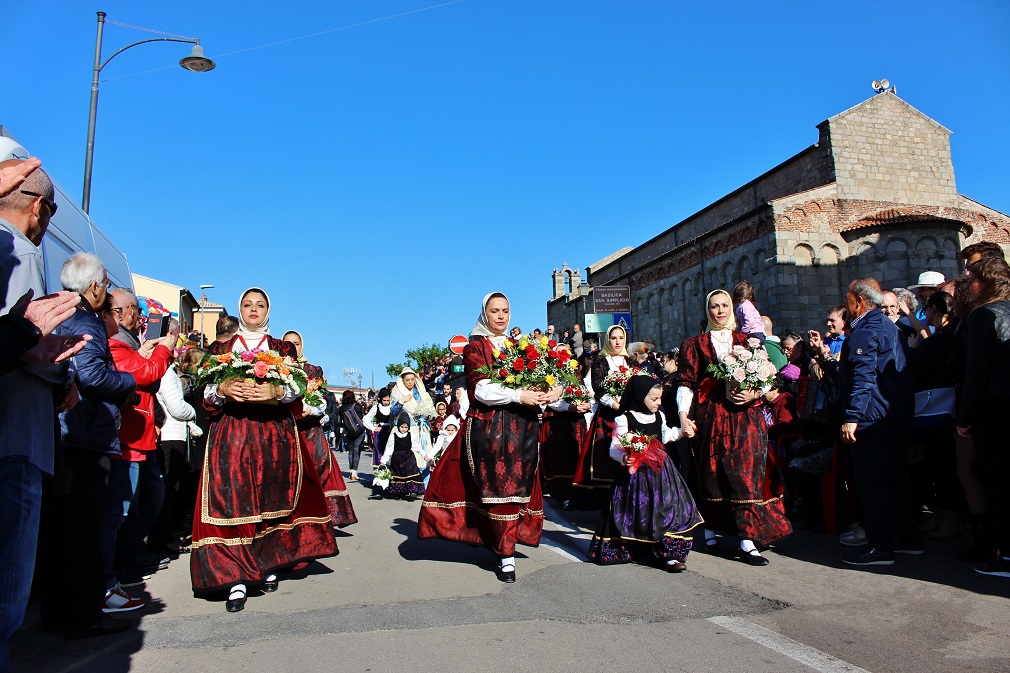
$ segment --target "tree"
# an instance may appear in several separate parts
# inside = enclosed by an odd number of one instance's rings
[[[387,374],[392,378],[396,378],[404,367],[408,366],[419,372],[426,366],[435,363],[450,352],[448,348],[434,344],[424,344],[419,347],[407,350],[405,354],[407,361],[399,364],[394,363],[387,365],[386,370]]]

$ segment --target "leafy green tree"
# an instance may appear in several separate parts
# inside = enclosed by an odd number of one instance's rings
[[[427,365],[435,363],[439,359],[450,353],[447,347],[434,344],[424,344],[419,347],[407,350],[405,354],[407,361],[403,363],[394,363],[387,365],[386,370],[387,374],[392,378],[396,378],[399,374],[403,367],[408,366],[419,372]]]

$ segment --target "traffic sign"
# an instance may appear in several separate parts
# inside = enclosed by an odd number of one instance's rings
[[[630,312],[624,313],[615,313],[613,317],[613,325],[620,325],[629,335],[632,331],[632,316]]]
[[[449,346],[450,351],[458,355],[462,355],[463,351],[469,340],[464,335],[455,335],[449,341]]]

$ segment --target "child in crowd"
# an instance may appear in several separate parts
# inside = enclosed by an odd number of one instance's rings
[[[424,483],[426,488],[435,465],[442,454],[455,437],[459,429],[460,421],[453,415],[449,415],[443,420],[442,425],[434,444],[430,449],[430,452],[422,457],[426,464],[424,472]]]
[[[691,530],[704,523],[690,491],[663,446],[664,442],[673,442],[681,437],[682,429],[667,427],[663,413],[660,409],[663,391],[662,385],[651,376],[638,375],[631,377],[620,403],[621,414],[615,418],[610,457],[626,467],[616,473],[610,506],[598,526],[588,551],[589,559],[600,565],[632,562],[655,564],[670,572],[683,572],[686,568],[685,562],[692,545]],[[648,438],[646,447],[640,452],[623,444],[633,435]]]
[[[764,326],[759,312],[755,305],[755,297],[752,285],[746,281],[741,281],[735,286],[732,296],[735,307],[735,315],[738,331],[745,333],[749,336],[757,339],[763,344],[765,340]]]
[[[404,497],[411,500],[418,495],[424,495],[425,485],[418,467],[418,455],[414,449],[420,445],[417,439],[418,427],[412,424],[408,412],[401,412],[397,418],[396,427],[390,434],[379,465],[388,466],[391,473],[390,482],[384,494],[393,497]]]

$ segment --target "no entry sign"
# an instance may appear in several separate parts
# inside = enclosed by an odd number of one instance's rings
[[[464,335],[456,335],[449,340],[448,346],[450,351],[458,355],[462,355],[464,348],[469,340]]]

